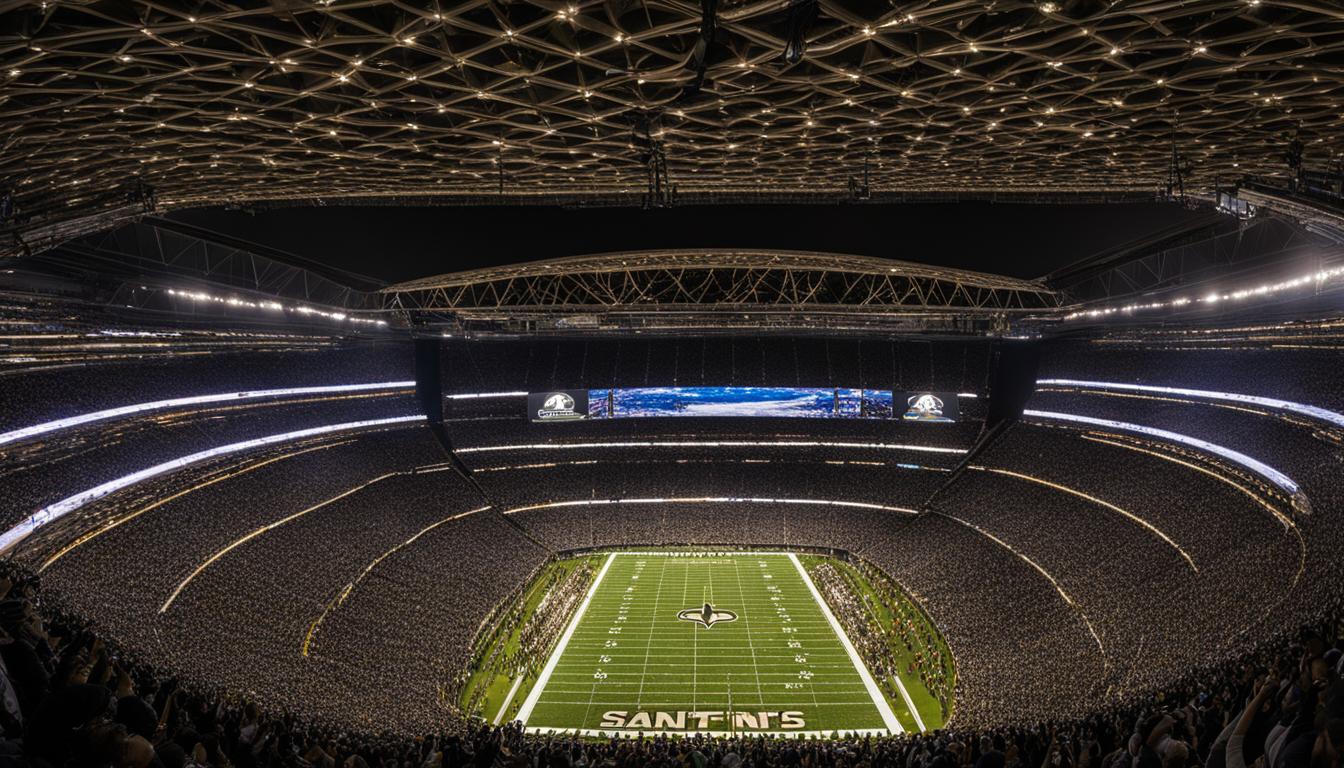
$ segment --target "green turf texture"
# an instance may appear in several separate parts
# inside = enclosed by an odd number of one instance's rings
[[[949,647],[937,627],[914,601],[908,595],[901,593],[881,597],[874,587],[851,563],[825,556],[799,554],[799,559],[810,574],[816,566],[828,563],[849,577],[849,584],[866,599],[869,615],[884,626],[891,626],[895,613],[895,606],[887,600],[899,601],[920,628],[916,633],[915,650],[938,649],[947,660],[953,658]],[[918,730],[921,722],[925,731],[941,729],[947,722],[951,713],[944,713],[938,700],[924,685],[917,672],[906,672],[906,665],[914,658],[914,654],[905,648],[893,634],[889,638],[900,669],[900,677],[921,718],[917,724],[902,696],[888,695],[888,699],[898,719],[907,730]],[[922,638],[926,633],[932,635],[933,641],[931,648]],[[955,668],[950,682],[955,686]]]
[[[582,731],[827,733],[885,729],[884,722],[851,659],[790,557],[778,553],[694,554],[668,553],[616,553],[524,724],[531,730]],[[716,610],[736,612],[738,619],[706,627],[677,617],[683,609],[699,609],[708,601]],[[692,713],[729,711],[751,714],[707,720]],[[760,712],[795,713],[785,722],[781,715],[761,716]],[[636,718],[639,712],[648,713],[648,722]]]
[[[514,683],[501,658],[494,665],[474,670],[464,687],[459,703],[463,705],[472,700],[473,694],[480,692],[484,695],[477,708],[467,712],[467,715],[490,719],[497,715],[500,702],[505,700]],[[605,561],[606,555],[590,555],[563,559],[548,563],[528,587],[523,597],[522,616],[530,616],[544,596],[549,577],[563,578],[566,574],[587,560],[596,570]],[[503,645],[504,656],[512,657],[519,653],[519,639],[526,622],[520,621],[506,633],[496,626],[494,634],[480,641],[473,659],[484,660],[497,645]],[[515,713],[522,700],[520,696],[512,700],[512,707],[502,719]],[[522,687],[529,688],[535,677],[534,673],[528,675]]]

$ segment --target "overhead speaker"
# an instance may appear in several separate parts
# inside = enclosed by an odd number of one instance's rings
[[[1038,341],[1001,340],[994,343],[990,384],[989,405],[987,417],[987,427],[1005,420],[1015,420],[1020,417],[1034,391],[1040,357],[1040,345]]]
[[[414,343],[415,365],[416,396],[422,410],[431,425],[442,424],[444,417],[440,341],[433,339],[416,339]]]

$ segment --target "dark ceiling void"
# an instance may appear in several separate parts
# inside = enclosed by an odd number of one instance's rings
[[[879,257],[1033,279],[1093,254],[1204,215],[1171,203],[1040,205],[964,202],[948,204],[699,206],[666,209],[523,207],[288,207],[249,213],[218,209],[180,211],[169,218],[298,255],[307,260],[393,282],[449,272],[567,256],[634,250],[710,247],[817,251]]]

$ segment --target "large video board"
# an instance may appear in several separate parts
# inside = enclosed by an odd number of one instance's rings
[[[924,392],[899,392],[897,402],[901,403],[902,412],[901,417],[903,421],[930,423],[953,423],[959,419],[959,406],[956,393]]]
[[[533,422],[575,421],[588,418],[589,402],[587,390],[552,390],[554,391],[528,393],[527,402],[529,417]]]
[[[959,416],[955,393],[913,392],[850,388],[782,387],[730,387],[644,387],[579,390],[559,390],[529,393],[528,409],[531,420],[541,422],[620,418],[709,417],[896,419],[910,422],[943,423],[955,422]]]

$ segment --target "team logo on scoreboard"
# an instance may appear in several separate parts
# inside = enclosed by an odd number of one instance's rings
[[[702,625],[707,629],[718,623],[735,621],[738,617],[735,612],[715,608],[709,603],[705,603],[702,607],[682,610],[677,615],[680,620],[688,621]]]
[[[907,409],[903,416],[904,420],[931,421],[947,420],[944,415],[944,400],[932,394],[924,393],[909,397],[907,401]]]
[[[582,414],[577,413],[575,407],[575,399],[567,393],[557,392],[547,396],[537,413],[537,419],[542,420],[553,420],[583,418]]]

